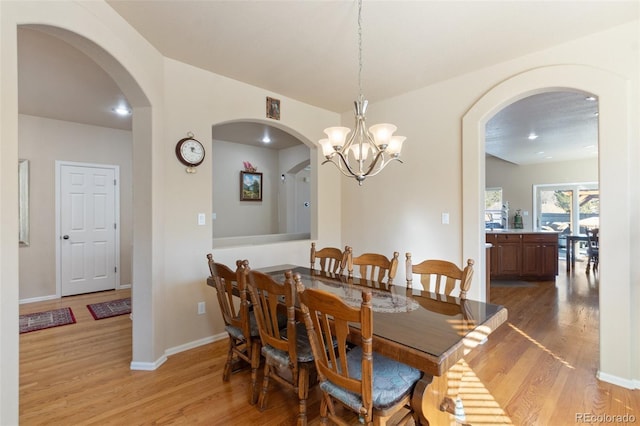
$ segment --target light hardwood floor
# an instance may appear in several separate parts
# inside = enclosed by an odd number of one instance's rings
[[[268,408],[262,412],[248,404],[248,371],[233,374],[230,383],[224,384],[221,379],[227,348],[225,340],[171,356],[158,370],[153,372],[131,371],[131,321],[127,315],[94,322],[85,304],[128,296],[128,290],[79,296],[20,306],[21,314],[70,305],[76,315],[77,324],[20,335],[20,425],[155,425],[168,424],[191,425],[286,425],[293,424],[297,410],[297,398],[273,384],[268,399]],[[640,390],[632,391],[598,381],[595,376],[598,365],[598,280],[586,276],[580,264],[574,275],[566,276],[562,264],[556,282],[533,283],[522,287],[492,286],[492,302],[505,305],[509,311],[509,320],[490,336],[486,343],[470,351],[462,362],[454,367],[449,376],[449,384],[463,399],[468,423],[476,425],[512,424],[517,425],[569,425],[580,424],[576,417],[580,413],[635,416],[636,422],[640,423]],[[311,394],[308,409],[311,426],[319,424],[317,388]]]

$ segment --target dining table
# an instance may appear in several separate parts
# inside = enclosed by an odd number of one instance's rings
[[[373,350],[387,357],[414,367],[423,373],[413,392],[411,405],[422,425],[448,423],[454,418],[450,413],[454,397],[448,392],[447,373],[450,368],[460,361],[468,350],[486,341],[487,336],[507,320],[508,312],[503,306],[433,293],[419,289],[381,283],[294,265],[276,265],[256,269],[284,282],[286,270],[298,274],[305,287],[324,290],[337,295],[346,303],[355,307],[360,307],[363,290],[371,292],[373,312]],[[358,331],[356,327],[351,333],[353,344],[360,344]]]
[[[566,270],[569,271],[575,268],[576,250],[575,246],[576,242],[582,241],[587,242],[589,237],[585,234],[569,234],[565,236],[566,238]]]

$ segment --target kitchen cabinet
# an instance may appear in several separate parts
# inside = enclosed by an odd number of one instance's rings
[[[486,234],[486,242],[493,244],[494,249],[491,257],[490,272],[492,279],[553,280],[558,272],[558,233],[530,232],[492,232]]]

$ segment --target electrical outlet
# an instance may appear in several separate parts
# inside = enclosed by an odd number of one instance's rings
[[[198,315],[205,314],[206,310],[205,302],[203,301],[199,302],[198,303]]]

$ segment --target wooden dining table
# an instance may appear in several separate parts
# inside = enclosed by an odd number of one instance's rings
[[[566,238],[566,270],[569,271],[572,269],[575,269],[576,251],[575,243],[582,241],[587,242],[589,237],[585,234],[569,234],[565,236]]]
[[[289,270],[299,274],[305,287],[324,290],[337,295],[347,303],[355,307],[360,307],[362,290],[371,291],[373,310],[373,350],[390,358],[409,365],[424,372],[412,395],[411,404],[423,425],[429,425],[428,416],[433,425],[451,421],[452,415],[441,412],[441,408],[452,402],[448,394],[446,376],[449,369],[463,358],[466,350],[484,342],[488,335],[507,320],[507,309],[502,306],[437,294],[414,288],[393,285],[387,286],[383,284],[293,265],[278,265],[256,269],[284,282],[284,273]],[[353,343],[358,344],[358,333],[355,329]]]

